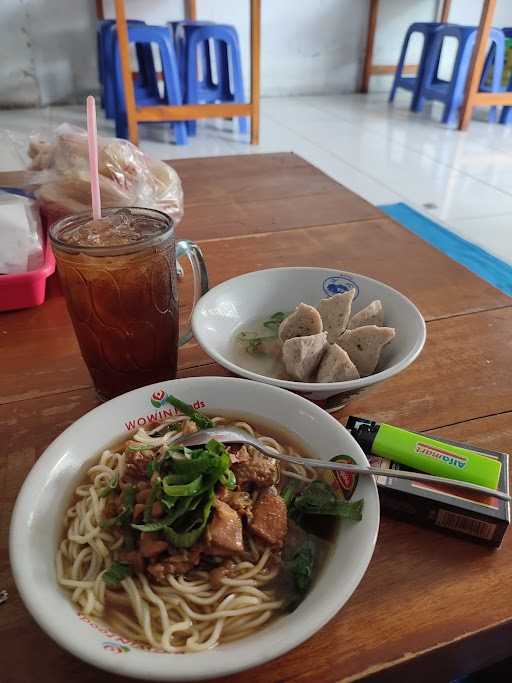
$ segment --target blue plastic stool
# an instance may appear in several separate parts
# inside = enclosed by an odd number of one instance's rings
[[[141,25],[128,27],[128,37],[130,43],[142,44],[151,47],[152,43],[158,46],[162,68],[164,87],[163,97],[158,93],[150,94],[146,91],[142,93],[135,91],[137,105],[182,105],[183,101],[176,56],[168,27]],[[117,33],[113,30],[112,35],[112,62],[114,66],[114,78],[116,101],[116,136],[122,138],[128,138],[128,132],[124,93],[119,54]],[[176,144],[181,145],[187,144],[187,137],[185,121],[170,122],[175,131]]]
[[[402,88],[413,92],[413,98],[411,108],[414,108],[415,97],[422,80],[425,62],[435,31],[438,27],[444,25],[439,22],[415,22],[407,30],[402,46],[400,55],[389,98],[389,102],[393,102],[398,88]],[[403,75],[403,69],[410,40],[415,33],[419,33],[423,35],[423,44],[419,61],[417,75],[409,77]]]
[[[112,60],[112,52],[114,36],[116,32],[116,22],[112,20],[98,21],[98,61],[100,81],[103,86],[102,103],[107,118],[115,118],[116,108],[114,83],[111,75],[115,72]],[[139,76],[134,81],[134,88],[140,97],[153,97],[158,96],[158,86],[152,50],[150,44],[135,44]],[[146,25],[144,21],[138,20],[128,20],[128,27]]]
[[[200,26],[185,26],[181,29],[185,31],[184,50],[185,80],[185,100],[186,104],[225,102],[234,102],[243,103],[245,99],[244,93],[240,46],[236,30],[233,26],[227,25],[212,24]],[[207,68],[203,70],[201,80],[198,76],[198,54],[205,48],[209,49],[208,41],[213,41],[217,78],[215,82],[211,66],[211,54],[207,60]],[[248,123],[246,117],[239,117],[239,132],[244,134],[248,132]]]
[[[425,62],[422,81],[419,87],[414,105],[414,111],[421,111],[425,100],[434,100],[444,102],[445,106],[442,118],[442,123],[452,123],[456,121],[459,107],[462,105],[467,78],[478,29],[474,27],[451,25],[445,25],[435,30]],[[495,92],[500,91],[504,59],[504,50],[505,38],[502,30],[493,28],[490,33],[490,48],[487,56],[480,83],[480,90]],[[443,41],[447,37],[457,38],[458,44],[452,75],[450,81],[446,81],[438,77],[438,69]],[[489,68],[490,61],[494,61],[494,67],[491,85],[487,86],[483,79]],[[496,108],[492,107],[489,116],[489,121],[495,121],[496,115]]]

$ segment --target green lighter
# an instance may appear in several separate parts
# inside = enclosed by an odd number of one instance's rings
[[[365,452],[386,458],[417,470],[435,475],[469,482],[495,489],[498,485],[501,468],[499,460],[485,456],[468,448],[448,444],[427,436],[409,431],[386,424],[381,424],[362,418],[351,416],[347,422],[347,428]]]

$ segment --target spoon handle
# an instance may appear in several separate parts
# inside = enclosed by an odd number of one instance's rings
[[[178,441],[182,444],[192,446],[206,443],[209,438],[214,438],[225,444],[236,443],[244,443],[252,446],[269,457],[295,464],[321,469],[337,470],[367,475],[385,476],[435,484],[442,484],[474,491],[506,501],[510,501],[511,497],[506,493],[468,482],[417,472],[413,472],[401,470],[373,468],[368,466],[340,463],[303,457],[295,455],[281,453],[261,443],[256,439],[236,428],[224,427],[217,427],[182,436]]]
[[[286,454],[274,454],[273,452],[272,457],[282,460],[315,468],[324,469],[337,470],[362,474],[369,474],[377,476],[385,476],[423,482],[427,482],[435,484],[442,484],[471,490],[510,502],[511,496],[498,490],[492,489],[468,482],[421,473],[401,470],[376,468],[366,466],[341,463],[299,457]]]

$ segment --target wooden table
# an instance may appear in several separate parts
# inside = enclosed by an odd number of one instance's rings
[[[192,104],[182,105],[148,105],[138,108],[135,98],[130,58],[129,45],[126,17],[125,0],[114,0],[116,23],[119,39],[119,48],[127,117],[129,139],[134,144],[138,144],[138,122],[181,121],[208,118],[228,118],[242,116],[251,116],[251,144],[259,144],[260,80],[260,40],[261,18],[261,0],[250,0],[251,83],[249,103]],[[197,19],[196,0],[185,0],[185,14],[188,19]],[[96,14],[98,19],[103,19],[103,0],[96,0]]]
[[[428,339],[422,355],[409,369],[352,402],[347,412],[508,451],[512,443],[512,300],[427,245],[373,207],[292,153],[177,161],[173,164],[183,178],[187,212],[178,232],[199,241],[206,257],[213,285],[235,275],[271,266],[310,265],[353,270],[381,279],[405,293],[417,303],[427,321]],[[224,681],[260,683],[294,682],[385,681],[443,682],[509,656],[512,631],[512,531],[497,552],[413,526],[383,518],[376,550],[365,577],[349,602],[331,623],[303,645],[274,662]],[[62,297],[54,279],[43,307],[0,315],[0,496],[0,587],[9,590],[9,601],[0,607],[0,660],[2,682],[97,683],[121,681],[79,661],[52,642],[32,621],[16,592],[8,564],[7,539],[11,509],[20,486],[37,457],[64,428],[97,404],[89,376],[80,355]],[[227,374],[192,342],[181,352],[179,376]]]
[[[512,106],[512,92],[479,92],[480,82],[487,49],[489,36],[496,8],[496,0],[483,0],[479,28],[474,51],[466,85],[465,99],[460,111],[459,130],[466,130],[471,120],[473,109],[478,106]],[[374,41],[380,0],[370,0],[368,20],[367,38],[360,89],[364,93],[368,92],[369,84],[371,75],[394,74],[396,70],[396,65],[377,65],[373,64]],[[448,22],[452,0],[439,0],[440,11],[438,22]],[[408,74],[414,74],[417,70],[417,65],[404,65],[403,73]]]

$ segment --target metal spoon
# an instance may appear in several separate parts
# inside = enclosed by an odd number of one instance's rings
[[[507,501],[511,500],[510,496],[500,491],[471,483],[422,473],[391,469],[384,469],[365,466],[331,462],[330,461],[306,458],[294,455],[278,453],[273,449],[262,444],[255,438],[251,437],[247,432],[237,428],[221,426],[181,436],[173,441],[173,445],[178,443],[185,446],[197,446],[205,444],[212,438],[224,444],[245,444],[250,445],[269,457],[295,464],[303,465],[315,468],[319,468],[380,476],[386,476],[458,487],[475,491]]]

